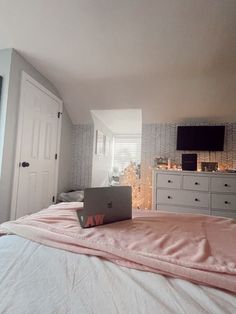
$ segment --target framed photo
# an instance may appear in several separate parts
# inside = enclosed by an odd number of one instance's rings
[[[104,142],[105,142],[104,137],[105,137],[103,133],[101,131],[97,130],[96,131],[95,151],[95,154],[100,155],[98,156],[104,155],[105,151]]]
[[[218,170],[218,162],[201,162],[201,171],[214,172]]]

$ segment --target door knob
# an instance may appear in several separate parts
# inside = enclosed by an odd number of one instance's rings
[[[25,162],[22,162],[21,166],[24,167],[29,167],[31,165],[29,163],[24,161]]]

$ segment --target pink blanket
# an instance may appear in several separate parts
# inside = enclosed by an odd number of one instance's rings
[[[236,220],[210,216],[156,212],[138,211],[134,212],[134,219],[82,230],[79,224],[76,212],[78,205],[73,203],[52,206],[35,214],[23,217],[15,221],[6,222],[1,225],[0,234],[15,234],[39,243],[68,251],[102,257],[120,265],[137,269],[159,273],[189,280],[195,283],[209,285],[236,293]]]

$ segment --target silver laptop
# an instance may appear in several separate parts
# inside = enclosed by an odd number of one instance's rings
[[[77,211],[78,217],[82,228],[86,228],[93,227],[99,225],[106,224],[123,220],[132,219],[132,191],[131,187],[127,186],[116,186],[114,187],[105,187],[91,188],[85,189],[84,194],[84,206],[83,210]]]

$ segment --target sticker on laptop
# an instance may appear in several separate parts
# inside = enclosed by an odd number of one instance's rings
[[[105,215],[103,214],[97,214],[95,215],[89,215],[87,218],[86,222],[83,223],[83,224],[84,228],[92,227],[100,225],[102,225],[104,220]],[[81,218],[82,222],[83,222],[83,218],[85,217],[81,216]]]

